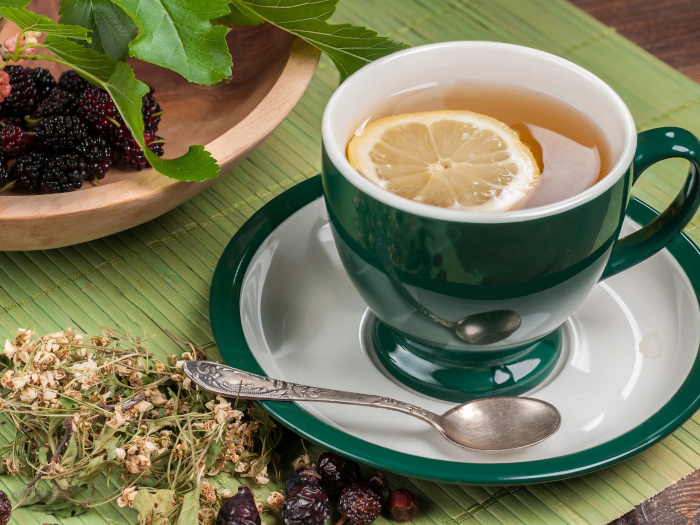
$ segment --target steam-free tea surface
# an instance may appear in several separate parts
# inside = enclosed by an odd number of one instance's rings
[[[156,220],[119,234],[74,247],[40,252],[0,254],[0,324],[6,337],[22,325],[46,333],[70,326],[91,334],[106,325],[149,338],[149,347],[162,358],[181,349],[164,331],[201,346],[213,341],[209,320],[209,288],[216,263],[231,237],[257,209],[277,195],[320,171],[320,119],[326,101],[339,81],[332,63],[324,57],[304,97],[281,127],[235,171],[212,188]],[[634,114],[639,129],[665,125],[683,126],[700,135],[700,87],[563,0],[475,0],[468,2],[453,0],[390,0],[386,1],[344,0],[334,20],[364,24],[413,45],[456,39],[505,41],[543,49],[572,60],[599,75],[621,94]],[[421,513],[409,523],[421,525],[500,524],[604,524],[700,467],[700,416],[696,415],[677,431],[650,449],[618,465],[586,476],[551,483],[502,487],[456,485],[388,475],[389,484],[415,491],[422,502]],[[656,166],[635,185],[636,195],[660,210],[667,205],[685,177],[686,165],[671,162]],[[21,509],[14,512],[12,524],[40,525],[44,523],[76,524],[137,523],[136,512],[112,504],[73,518],[57,518]],[[0,490],[11,491],[24,484],[21,480],[1,475]],[[260,499],[283,486],[273,479],[271,484],[253,490]],[[221,475],[217,481],[235,492],[239,480]],[[104,476],[97,481],[96,494],[105,495],[111,491]],[[0,424],[0,443],[11,439],[14,429]],[[688,231],[694,242],[700,241],[697,218]],[[281,520],[270,513],[263,520],[269,525],[280,525]],[[382,516],[374,523],[381,525],[395,523]],[[295,441],[293,453],[303,453],[301,443]],[[311,456],[320,450],[306,443]],[[310,322],[303,311],[299,311],[300,321]]]
[[[523,207],[527,208],[550,204],[573,196],[590,187],[606,175],[612,166],[611,152],[603,133],[584,112],[575,106],[547,94],[514,86],[482,84],[433,86],[394,95],[385,106],[377,108],[370,118],[370,122],[384,116],[425,111],[448,110],[467,110],[483,114],[499,120],[517,132],[520,138],[532,151],[542,174],[541,183]]]

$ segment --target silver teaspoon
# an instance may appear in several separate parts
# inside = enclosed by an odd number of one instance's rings
[[[465,449],[488,452],[503,452],[516,450],[536,444],[548,438],[558,430],[561,422],[560,414],[555,407],[548,403],[537,399],[521,397],[487,397],[461,404],[440,415],[410,404],[386,397],[340,391],[301,385],[261,376],[218,363],[205,361],[186,361],[183,366],[184,373],[196,384],[208,391],[222,396],[256,400],[325,402],[347,404],[389,409],[413,416],[430,424],[452,444]]]

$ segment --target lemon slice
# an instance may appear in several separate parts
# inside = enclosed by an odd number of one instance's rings
[[[480,211],[505,211],[522,207],[538,186],[541,178],[540,169],[529,147],[521,142],[517,133],[502,122],[488,116],[464,110],[447,110],[403,114],[379,119],[371,123],[353,137],[348,146],[348,160],[353,168],[380,187],[405,198],[446,208]]]

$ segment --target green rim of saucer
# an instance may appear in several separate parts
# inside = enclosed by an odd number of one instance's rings
[[[640,425],[620,436],[590,449],[549,459],[525,462],[491,464],[454,462],[425,458],[399,452],[373,444],[348,434],[319,420],[295,404],[271,401],[259,402],[274,418],[301,436],[323,447],[364,464],[408,476],[451,483],[508,485],[551,481],[579,475],[613,465],[638,453],[664,438],[686,421],[700,406],[700,358],[698,354],[685,381],[669,401]],[[252,354],[245,339],[240,314],[240,294],[246,271],[257,250],[264,241],[280,224],[294,213],[323,195],[321,180],[319,175],[294,186],[265,205],[246,222],[232,239],[222,254],[212,281],[210,297],[210,314],[213,333],[221,353],[228,364],[257,374],[266,375]],[[692,285],[697,301],[700,293],[700,252],[686,235],[680,235],[666,247],[683,269]],[[626,215],[638,224],[646,224],[659,214],[650,207],[637,199],[631,199]]]

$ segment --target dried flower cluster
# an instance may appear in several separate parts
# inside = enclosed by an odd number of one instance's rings
[[[193,346],[179,357],[171,355],[163,362],[155,360],[145,349],[142,341],[109,331],[85,341],[80,334],[70,330],[39,337],[33,331],[20,329],[13,340],[7,340],[0,356],[0,417],[16,428],[14,441],[0,448],[0,473],[19,474],[32,480],[13,499],[17,505],[40,505],[63,498],[65,504],[60,509],[73,513],[113,501],[121,507],[132,507],[138,509],[143,523],[174,523],[182,512],[194,513],[192,523],[207,522],[225,498],[226,492],[219,493],[205,478],[224,472],[253,479],[257,485],[268,483],[268,464],[280,436],[277,427],[257,405],[240,400],[234,402],[194,388],[182,371],[182,362],[203,357],[203,350]],[[104,472],[111,480],[118,477],[117,490],[107,496],[97,497],[91,483]]]

